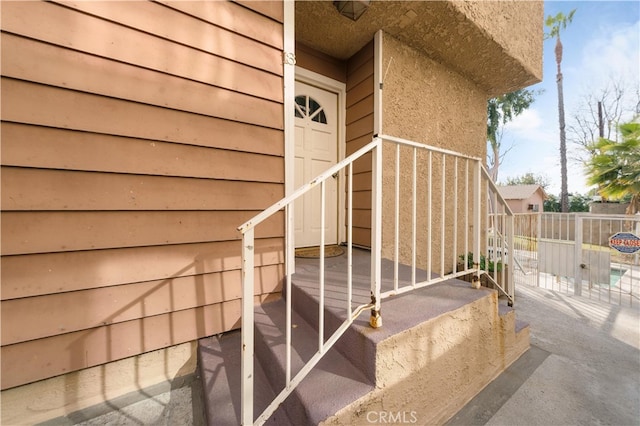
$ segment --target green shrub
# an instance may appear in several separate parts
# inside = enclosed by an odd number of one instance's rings
[[[488,261],[488,269],[487,266],[487,260],[485,255],[481,253],[480,259],[479,266],[481,270],[486,270],[490,272],[501,272],[503,264],[501,261],[495,262],[491,260]],[[467,268],[473,268],[474,266],[473,255],[472,251],[467,254]],[[464,263],[464,255],[459,255],[460,263]]]

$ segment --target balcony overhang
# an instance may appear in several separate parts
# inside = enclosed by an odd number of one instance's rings
[[[542,2],[460,2],[438,1],[379,1],[372,1],[365,13],[356,21],[342,16],[330,1],[296,1],[296,40],[338,59],[348,59],[373,38],[379,29],[473,81],[492,97],[539,82],[542,77],[542,39],[543,7]]]

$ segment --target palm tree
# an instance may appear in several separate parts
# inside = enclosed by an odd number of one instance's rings
[[[569,208],[568,198],[567,175],[567,160],[565,126],[564,107],[561,65],[562,59],[563,47],[560,38],[560,31],[565,29],[572,20],[576,9],[575,9],[565,16],[561,11],[554,17],[550,15],[545,19],[545,25],[550,29],[544,38],[556,38],[555,54],[556,58],[557,68],[558,103],[560,136],[560,152],[561,174],[561,186],[560,203],[562,212],[568,212]]]
[[[631,122],[619,126],[622,142],[616,142],[608,139],[602,138],[591,147],[599,154],[594,155],[586,164],[588,178],[587,182],[592,185],[597,185],[601,194],[608,197],[619,198],[630,196],[631,200],[626,212],[628,214],[634,214],[640,210],[640,122]]]

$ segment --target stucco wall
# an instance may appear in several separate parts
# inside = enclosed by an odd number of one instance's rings
[[[513,212],[514,213],[534,213],[535,211],[529,209],[529,204],[538,205],[538,212],[542,212],[544,205],[544,200],[542,196],[538,190],[527,199],[515,199],[507,200],[507,203]]]
[[[376,348],[376,389],[353,404],[341,410],[321,424],[334,425],[374,424],[384,415],[397,417],[391,424],[413,424],[428,425],[443,424],[492,380],[529,348],[528,328],[521,334],[515,335],[515,315],[514,310],[503,316],[498,315],[496,291],[484,297],[461,308],[445,314],[390,337],[379,343]]]
[[[589,204],[589,212],[595,214],[625,214],[628,207],[630,203],[621,203],[593,202]]]
[[[487,95],[470,81],[446,67],[432,60],[420,51],[414,49],[385,33],[383,37],[383,109],[383,132],[387,134],[413,140],[483,158],[486,153],[485,135],[486,131],[486,109]]]
[[[383,42],[383,133],[481,158],[485,158],[486,110],[487,94],[465,78],[391,36],[384,33]],[[454,162],[447,160],[446,169],[444,216],[442,212],[442,161],[439,155],[432,155],[431,199],[432,235],[427,232],[428,199],[426,189],[429,183],[428,158],[425,153],[418,153],[417,172],[418,190],[417,201],[417,226],[419,231],[416,237],[418,265],[425,265],[427,260],[427,241],[431,240],[431,253],[438,253],[440,249],[442,217],[445,217],[445,246],[453,241],[453,228],[458,226],[458,247],[445,253],[445,272],[450,271],[455,263],[455,258],[464,251],[463,232],[470,229],[470,224],[465,227],[463,202],[466,191],[471,198],[471,163],[468,183],[466,179],[466,164],[463,160],[458,162],[458,206],[454,205],[453,188]],[[383,202],[383,256],[391,259],[394,235],[395,149],[387,144],[384,151],[383,190],[385,194]],[[400,235],[410,235],[412,220],[412,150],[403,148],[401,152],[400,196]],[[411,257],[411,239],[402,237],[400,241],[400,257],[403,262],[409,262]],[[433,269],[438,272],[441,262],[439,255],[432,259]],[[457,214],[458,224],[453,222]]]
[[[302,1],[296,3],[296,39],[338,58],[347,59],[357,52],[380,29],[453,69],[469,78],[494,96],[496,96],[542,80],[543,5],[542,1],[477,1],[471,2],[449,1],[372,1],[367,11],[355,22],[341,16],[330,1]]]
[[[455,1],[450,3],[476,25],[486,32],[487,36],[500,44],[509,56],[517,59],[526,70],[538,77],[542,76],[543,29],[544,11],[543,1]],[[517,37],[513,34],[517,30]],[[526,79],[523,72],[522,78]]]
[[[542,196],[539,191],[537,191],[523,203],[524,212],[530,212],[532,211],[528,209],[530,204],[537,205],[538,207],[538,211],[542,213],[544,205],[544,200]]]

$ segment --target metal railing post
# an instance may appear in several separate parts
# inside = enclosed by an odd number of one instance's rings
[[[400,220],[400,150],[401,144],[395,144],[395,183],[394,226],[394,290],[398,290],[399,260],[399,250],[400,228],[399,224]]]
[[[382,323],[380,312],[381,266],[382,234],[382,140],[378,138],[377,144],[372,153],[372,194],[371,227],[371,298],[374,305],[371,311],[370,325],[374,328],[381,327]]]
[[[324,323],[325,301],[325,214],[326,192],[325,181],[320,183],[321,199],[320,243],[319,275],[319,299],[318,306],[319,310],[318,325],[318,353],[324,353]]]
[[[413,146],[413,150],[412,185],[412,249],[411,280],[412,286],[416,286],[416,266],[417,250],[416,246],[417,238],[417,148]]]
[[[446,194],[447,190],[446,185],[446,155],[442,155],[441,174],[440,208],[440,276],[445,276],[445,255],[446,221]]]
[[[481,173],[482,173],[480,161],[476,161],[474,167],[473,190],[473,242],[472,247],[474,267],[477,271],[474,280],[477,279],[479,281],[479,276],[481,245],[481,237],[482,239],[481,230],[481,202],[482,196]],[[479,287],[479,282],[473,284]]]
[[[250,228],[243,234],[242,241],[242,306],[241,329],[242,352],[241,355],[241,419],[242,425],[253,425],[253,381],[254,327],[253,289],[254,275],[254,229]]]
[[[503,256],[506,254],[508,261],[508,267],[506,277],[507,289],[512,301],[515,301],[515,283],[514,278],[516,259],[514,240],[514,215],[507,216],[506,231],[506,247],[503,248]]]
[[[292,276],[295,272],[295,257],[294,204],[292,203],[285,208],[286,220],[286,232],[285,239],[286,243],[285,254],[285,269],[286,273],[285,282],[285,295],[286,311],[285,338],[286,342],[285,363],[285,387],[289,388],[291,380],[291,353],[292,331]]]

